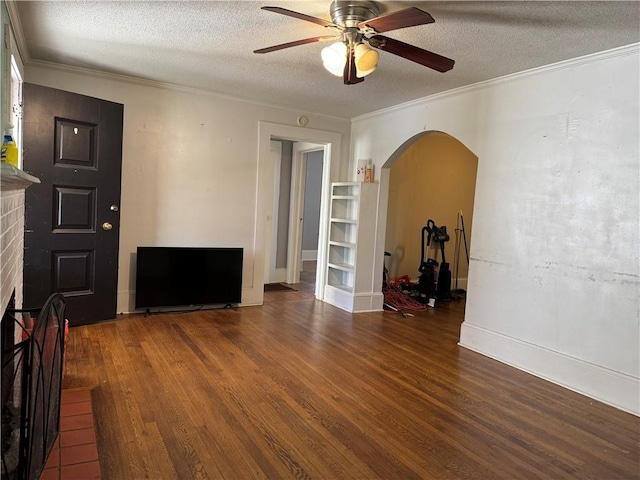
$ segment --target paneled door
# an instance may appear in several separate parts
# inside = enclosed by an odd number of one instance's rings
[[[31,84],[24,84],[24,102],[23,168],[27,172],[39,178],[42,183],[30,186],[26,191],[24,290],[23,304],[30,308],[42,305],[52,292],[61,292],[67,300],[67,315],[70,325],[88,324],[116,317],[123,118],[123,105],[77,94]]]

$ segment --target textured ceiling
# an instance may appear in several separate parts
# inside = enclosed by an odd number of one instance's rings
[[[275,5],[329,20],[329,2],[307,1],[262,1],[151,2],[59,1],[16,2],[11,10],[18,13],[18,38],[25,61],[43,61],[86,68],[190,87],[307,111],[349,118],[436,93],[571,58],[638,42],[640,38],[640,4],[636,2],[577,2],[481,2],[379,2],[382,14],[414,5],[430,13],[437,22],[391,32],[385,35],[455,59],[454,69],[443,74],[385,52],[380,52],[379,68],[360,84],[347,86],[323,69],[319,54],[325,44],[315,43],[261,55],[252,54],[255,49],[315,36],[328,34],[322,26],[259,9],[264,5]]]

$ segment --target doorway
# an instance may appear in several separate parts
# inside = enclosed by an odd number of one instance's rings
[[[447,134],[437,131],[424,133],[410,140],[382,167],[389,169],[389,187],[385,243],[385,250],[392,255],[386,259],[390,279],[405,276],[417,281],[422,260],[428,258],[442,261],[442,252],[433,241],[430,249],[424,246],[427,251],[423,252],[422,229],[430,218],[439,227],[445,227],[450,239],[443,243],[446,260],[451,266],[451,290],[463,295],[467,291],[468,263],[467,255],[471,240],[473,220],[473,211],[478,160],[477,156],[456,139]]]
[[[324,158],[326,153],[324,145],[272,138],[270,146],[272,168],[268,169],[273,178],[273,204],[267,216],[267,246],[265,250],[269,257],[265,264],[265,284],[272,290],[277,289],[277,284],[285,283],[290,285],[300,283],[300,275],[306,265],[305,282],[311,282],[310,273],[315,273],[316,269],[319,235],[322,177]]]
[[[265,122],[260,122],[259,131],[258,184],[256,214],[254,270],[250,303],[263,304],[265,269],[270,261],[270,254],[265,248],[267,244],[266,235],[272,235],[272,230],[269,225],[272,218],[274,187],[273,176],[268,173],[273,168],[270,151],[272,138],[296,142],[304,142],[321,145],[324,150],[322,173],[319,223],[317,265],[324,265],[326,257],[326,247],[328,232],[328,219],[330,190],[331,182],[336,180],[340,163],[341,147],[341,133],[310,129],[305,127],[296,127]],[[314,292],[315,298],[323,301],[326,272],[321,268],[317,268],[316,281]]]

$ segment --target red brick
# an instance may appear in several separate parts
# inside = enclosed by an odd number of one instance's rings
[[[96,444],[88,444],[86,445],[80,445],[71,447],[61,448],[61,463],[63,466],[80,463],[90,462],[98,459],[98,453]]]
[[[48,457],[45,465],[45,469],[51,468],[55,468],[59,466],[59,458],[60,452],[58,448],[53,448]]]
[[[45,468],[57,467],[60,463],[60,450],[59,448],[54,446],[51,450],[51,452],[47,458],[47,462],[44,467]]]
[[[87,428],[85,429],[73,430],[61,432],[60,437],[60,441],[62,448],[67,447],[85,444],[96,443],[96,439],[95,432],[93,428]]]
[[[61,417],[60,422],[60,430],[61,432],[80,429],[93,428],[93,414],[84,414],[82,415],[77,415],[73,416]]]
[[[55,468],[48,468],[44,470],[41,474],[39,478],[39,480],[59,480],[59,470],[56,466]]]
[[[97,460],[92,462],[88,462],[62,467],[61,476],[61,480],[79,480],[100,479],[101,477],[99,462]]]
[[[85,414],[92,413],[92,408],[91,401],[84,402],[80,402],[68,404],[61,405],[61,417],[65,417]]]
[[[82,390],[80,391],[63,391],[61,398],[61,404],[64,405],[74,403],[85,402],[91,400],[90,390]]]

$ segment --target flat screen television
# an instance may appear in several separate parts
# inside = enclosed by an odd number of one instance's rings
[[[136,265],[136,296],[135,309],[163,307],[170,307],[237,304],[241,302],[243,259],[243,248],[201,248],[179,247],[138,247]]]

